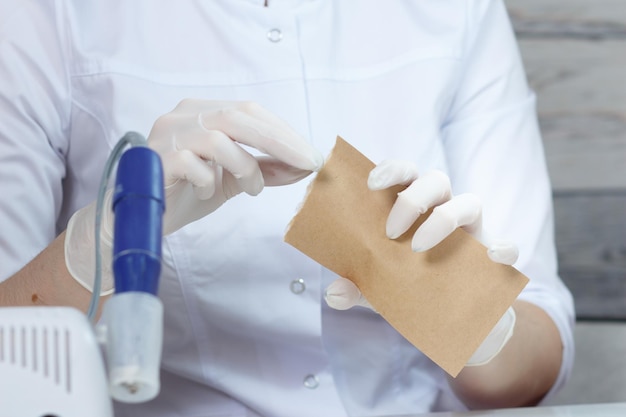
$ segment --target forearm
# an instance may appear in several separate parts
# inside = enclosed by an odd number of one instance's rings
[[[517,301],[514,305],[517,318],[513,336],[499,354],[485,366],[465,367],[456,378],[449,378],[450,385],[458,397],[469,407],[475,409],[529,406],[537,404],[549,390],[558,376],[562,357],[562,344],[558,330],[548,315],[540,308],[527,302]]]
[[[29,263],[18,272],[8,279],[0,283],[0,306],[29,306],[38,305],[61,306],[72,306],[86,312],[90,301],[91,293],[75,281],[69,273],[66,267],[64,255],[64,245],[65,233],[62,233],[45,249]]]

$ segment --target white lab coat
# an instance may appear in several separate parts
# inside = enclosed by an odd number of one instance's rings
[[[527,84],[503,4],[495,0],[373,1],[270,0],[270,8],[262,7],[263,0],[166,1],[147,0],[69,1],[18,1],[0,3],[0,175],[3,195],[0,199],[0,278],[12,275],[63,230],[72,212],[94,200],[104,161],[117,140],[129,129],[148,135],[155,118],[173,109],[182,98],[257,101],[286,120],[325,155],[339,133],[376,163],[388,158],[413,159],[422,172],[436,167],[449,173],[455,193],[474,192],[484,201],[484,226],[491,235],[517,242],[521,255],[516,266],[532,280],[520,297],[542,306],[557,324],[564,343],[563,363],[555,389],[561,386],[572,366],[572,298],[557,276],[550,189],[535,113],[535,100]],[[159,291],[165,306],[163,394],[150,404],[119,407],[116,415],[185,416],[368,416],[463,408],[447,387],[444,373],[373,312],[360,308],[342,312],[330,310],[321,300],[323,288],[336,277],[282,241],[284,230],[304,195],[308,179],[297,184],[265,189],[258,197],[239,195],[214,213],[167,237],[164,243],[164,270]]]

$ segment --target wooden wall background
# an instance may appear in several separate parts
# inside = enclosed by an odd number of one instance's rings
[[[578,319],[626,320],[626,0],[505,0],[512,19],[531,86],[537,94],[539,116],[554,193],[556,233],[561,275],[575,296]]]

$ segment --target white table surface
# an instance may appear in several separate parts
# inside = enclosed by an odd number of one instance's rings
[[[430,413],[412,416],[395,416],[398,417],[626,417],[626,402],[621,403],[591,404],[587,404],[563,406],[552,406],[525,408],[461,412],[446,412]]]

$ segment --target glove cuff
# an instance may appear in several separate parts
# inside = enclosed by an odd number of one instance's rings
[[[95,226],[96,202],[77,211],[69,220],[64,241],[65,263],[70,274],[78,283],[90,292],[94,292],[95,268]],[[100,233],[101,257],[101,280],[100,295],[106,295],[112,293],[114,289],[114,283],[112,269],[112,221],[113,215],[110,211],[112,195],[110,190],[105,196],[102,217],[102,221]]]
[[[474,353],[465,366],[477,366],[484,365],[491,361],[502,350],[513,334],[516,320],[515,310],[511,306],[509,308],[491,331],[487,337]]]

